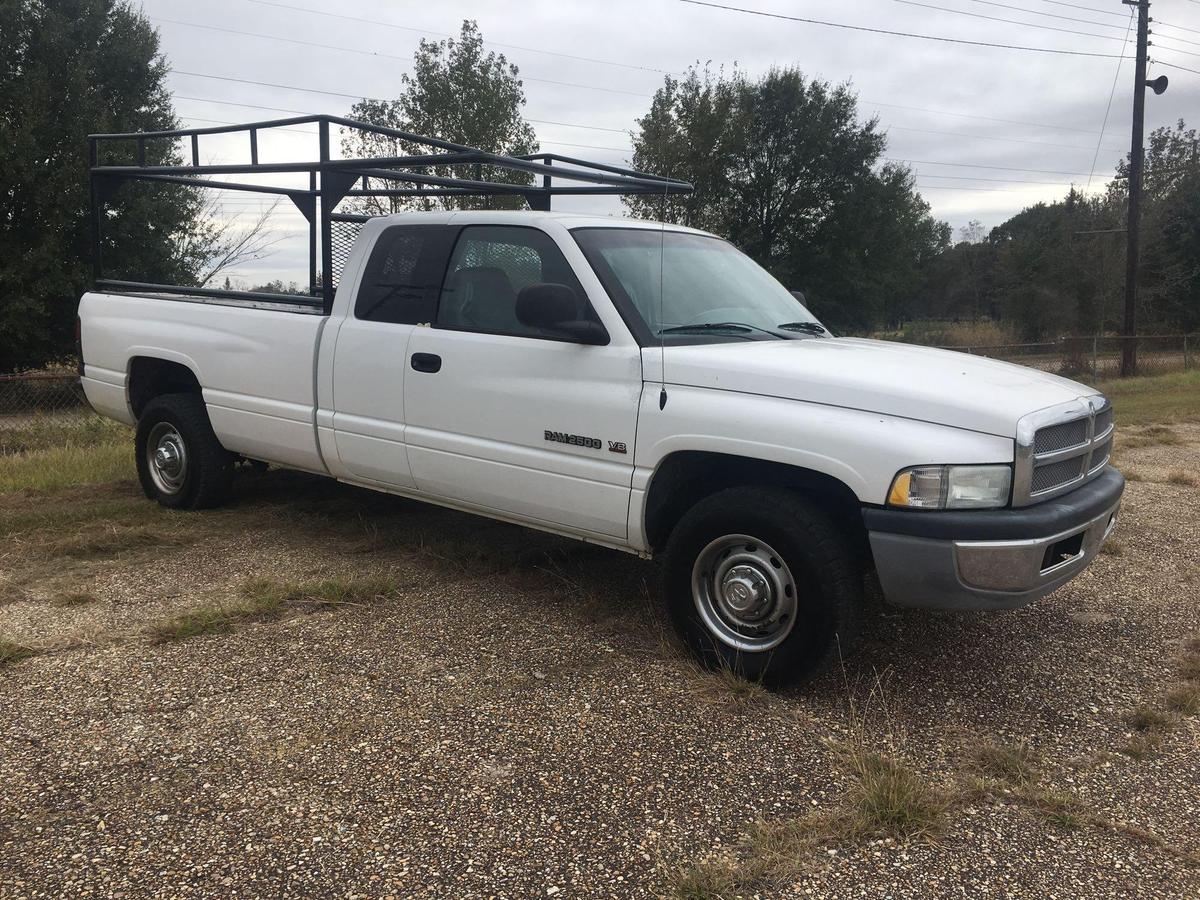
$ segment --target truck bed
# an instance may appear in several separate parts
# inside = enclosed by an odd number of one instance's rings
[[[132,424],[134,419],[128,389],[130,368],[140,356],[178,362],[194,372],[201,386],[213,427],[225,448],[252,458],[263,458],[310,471],[326,472],[317,444],[315,428],[315,364],[317,344],[327,319],[311,307],[220,298],[88,292],[80,303],[81,337],[86,362],[82,383],[90,402],[101,413]]]

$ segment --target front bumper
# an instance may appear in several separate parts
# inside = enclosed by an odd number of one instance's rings
[[[1102,475],[1068,495],[1030,507],[1000,510],[945,512],[867,508],[863,510],[875,563],[885,598],[894,605],[946,609],[1003,609],[1021,607],[1048,594],[1084,570],[1115,526],[1125,479],[1111,466]]]

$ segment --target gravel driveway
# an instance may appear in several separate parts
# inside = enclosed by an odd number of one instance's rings
[[[711,890],[708,895],[1200,897],[1200,720],[1163,707],[1200,625],[1200,490],[1184,476],[1200,474],[1200,426],[1178,425],[1178,440],[1121,451],[1121,466],[1132,474],[1114,549],[1077,580],[1029,609],[994,615],[881,611],[873,620],[865,647],[839,671],[803,689],[775,696],[696,669],[672,639],[654,601],[657,566],[624,555],[283,471],[242,478],[236,507],[211,513],[173,514],[150,505],[131,482],[0,498],[0,629],[30,654],[0,667],[0,896],[642,897],[684,890],[679,872],[742,853],[754,823],[787,821],[838,808],[851,784],[838,741],[874,741],[954,800],[940,834],[908,838],[827,836],[773,881]],[[305,606],[174,641],[151,629],[184,611],[238,597],[254,579],[299,584],[366,577],[390,579],[383,595]],[[1023,800],[1016,786],[980,790],[970,759],[981,743],[1021,746],[1037,761],[1039,796],[1070,798],[1070,816]],[[1163,717],[1140,731],[1128,716],[1140,707]]]

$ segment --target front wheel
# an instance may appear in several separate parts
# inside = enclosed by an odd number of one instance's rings
[[[202,397],[194,394],[169,394],[152,399],[139,417],[135,445],[137,468],[140,483],[146,496],[167,507],[181,509],[197,509],[218,506],[226,500],[231,486],[234,457],[221,446],[210,424]]]
[[[679,521],[668,543],[664,575],[665,601],[676,629],[706,664],[727,667],[748,678],[780,684],[800,680],[820,672],[841,654],[848,654],[858,634],[863,605],[861,573],[846,537],[827,516],[800,495],[783,489],[745,487],[728,489],[702,500]]]

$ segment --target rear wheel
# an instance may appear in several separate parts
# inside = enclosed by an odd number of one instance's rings
[[[680,520],[668,543],[664,576],[665,599],[673,621],[684,640],[707,664],[729,667],[743,676],[779,684],[801,680],[820,672],[840,655],[849,653],[857,637],[863,607],[861,573],[847,538],[820,510],[796,493],[780,489],[747,487],[724,490],[701,501]]]
[[[234,457],[220,445],[212,429],[202,398],[195,394],[169,394],[152,399],[139,418],[135,445],[138,476],[146,496],[169,508],[196,509],[217,506],[227,499],[231,486]]]

